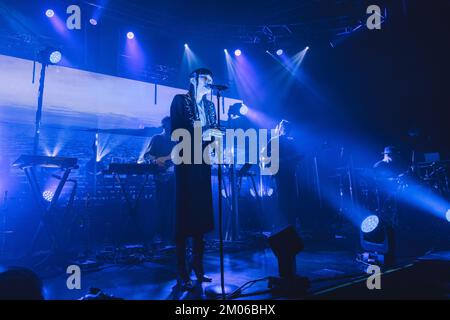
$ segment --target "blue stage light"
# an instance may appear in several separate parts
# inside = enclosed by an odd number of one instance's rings
[[[184,46],[187,50],[189,47],[190,46],[186,43],[185,42]]]
[[[99,22],[95,19],[93,18],[92,17],[89,21],[91,25],[96,26],[98,23]]]
[[[379,220],[378,216],[374,215],[371,215],[364,219],[364,220],[361,225],[361,231],[365,233],[369,233],[373,231],[377,228],[379,224]]]
[[[228,50],[226,49],[224,49],[224,53],[227,54],[228,52]]]
[[[276,51],[276,53],[279,57],[280,56],[283,54],[283,50],[281,49],[280,49]]]
[[[241,50],[237,49],[238,50],[235,50],[234,54],[236,55],[234,56],[238,56],[237,57],[241,55],[242,54]]]
[[[446,213],[446,218],[449,223],[450,221],[450,209],[448,209]]]
[[[228,116],[232,119],[236,119],[247,114],[249,109],[248,108],[245,104],[241,103],[236,103],[232,105],[231,105],[228,110]]]
[[[133,40],[135,36],[133,32],[128,32],[127,34],[127,38],[131,40],[132,38]]]
[[[248,112],[248,107],[244,104],[243,103],[239,111],[241,115],[246,115]]]
[[[61,61],[62,57],[62,55],[60,51],[54,51],[50,53],[49,59],[50,63],[55,64],[59,63]]]
[[[48,190],[44,191],[42,195],[45,201],[50,202],[51,202],[54,196],[54,193],[52,191]]]
[[[52,9],[48,9],[46,12],[46,16],[50,18],[52,18],[55,14],[53,10]]]

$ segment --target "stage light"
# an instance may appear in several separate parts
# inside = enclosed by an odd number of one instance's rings
[[[96,19],[92,18],[89,20],[89,21],[91,25],[96,26],[98,23]]]
[[[361,225],[361,231],[365,233],[369,233],[373,231],[377,228],[379,224],[379,220],[378,216],[374,215],[370,215],[372,216],[369,216],[365,219],[364,220]]]
[[[276,51],[276,53],[279,57],[280,56],[283,54],[283,50],[281,49],[280,49]]]
[[[224,49],[224,53],[227,54],[228,54],[228,50],[226,49]]]
[[[383,265],[388,266],[393,264],[395,260],[394,249],[394,232],[392,226],[390,225],[379,217],[375,215],[371,215],[366,217],[361,224],[360,240],[362,249],[366,251],[360,254],[360,260],[366,263],[377,265]]]
[[[135,36],[133,32],[128,32],[127,34],[127,38],[131,40],[132,38],[133,40]]]
[[[246,115],[248,112],[248,107],[244,104],[243,103],[239,111],[241,115]]]
[[[48,47],[38,52],[38,58],[39,62],[45,65],[54,64],[56,64],[60,62],[62,58],[62,52],[52,47]]]
[[[48,190],[44,191],[42,195],[45,201],[50,202],[51,202],[54,196],[54,193],[52,191]]]
[[[288,226],[278,232],[274,233],[268,237],[268,243],[278,261],[278,265],[279,277],[269,277],[269,281],[268,286],[274,293],[286,295],[297,295],[304,294],[310,285],[309,280],[306,278],[297,275],[296,255],[304,249],[304,243],[296,231],[293,226]]]
[[[310,49],[308,45],[305,49],[308,50]]]
[[[51,64],[56,64],[60,62],[62,58],[62,56],[61,52],[56,50],[50,53],[49,60]]]
[[[187,50],[189,47],[187,43],[185,43],[184,46]]]
[[[449,223],[450,221],[450,209],[448,209],[446,213],[446,218]]]
[[[46,12],[46,15],[48,18],[52,18],[55,14],[53,10],[52,9],[48,9]]]
[[[235,103],[229,107],[228,114],[228,115],[231,119],[235,119],[241,116],[243,116],[247,114],[248,112],[248,108],[245,104],[241,103]]]
[[[234,54],[236,55],[234,56],[238,56],[237,57],[241,55],[242,54],[241,50],[237,49],[238,50],[235,50]]]

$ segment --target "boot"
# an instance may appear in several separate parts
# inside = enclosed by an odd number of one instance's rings
[[[191,279],[187,270],[186,259],[186,245],[182,245],[177,243],[176,249],[177,269],[177,284],[180,289],[180,290],[184,291],[193,289],[194,287],[193,283]]]
[[[204,247],[205,244],[202,238],[194,238],[193,243],[193,250],[191,259],[190,264],[190,270],[193,270],[196,276],[197,281],[200,282],[212,282],[212,278],[205,276],[204,271],[203,265]]]

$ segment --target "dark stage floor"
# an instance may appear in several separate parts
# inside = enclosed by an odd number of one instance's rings
[[[365,266],[355,260],[360,250],[353,239],[333,239],[321,244],[305,242],[305,250],[297,254],[297,275],[307,277],[310,282],[310,288],[306,293],[293,296],[275,295],[269,291],[267,278],[246,287],[239,299],[257,300],[264,299],[386,299],[431,298],[446,299],[450,298],[450,251],[432,250],[438,254],[429,254],[422,258],[423,253],[410,258],[398,257],[396,265],[382,270],[381,286],[383,290],[368,290],[366,283],[369,276],[365,271]],[[79,261],[59,263],[63,267],[58,268],[48,260],[41,264],[41,268],[31,267],[30,263],[11,263],[7,265],[21,265],[30,267],[40,275],[44,282],[46,300],[74,300],[85,296],[91,287],[102,289],[104,293],[128,300],[192,300],[207,299],[203,290],[210,284],[197,285],[191,292],[179,292],[176,286],[175,257],[173,246],[163,246],[161,242],[158,247],[149,247],[146,254],[135,260],[126,255],[116,253],[113,259],[103,257],[105,246],[92,251],[90,256],[97,257],[98,266],[89,270],[81,269],[81,289],[69,290],[66,283],[69,276],[65,269],[70,264],[82,265]],[[256,242],[246,246],[244,242],[227,242],[225,246],[225,283],[241,286],[250,281],[278,275],[278,265],[277,260],[271,249],[267,248],[267,244]],[[213,278],[213,284],[220,285],[219,249],[216,241],[209,240],[206,247],[205,258],[205,272]]]
[[[99,271],[87,272],[82,273],[81,290],[68,290],[66,286],[67,275],[65,274],[45,280],[47,299],[77,299],[86,294],[90,287],[100,288],[109,294],[126,299],[153,300],[176,299],[205,299],[203,291],[200,287],[188,294],[178,292],[174,289],[175,277],[174,262],[172,258],[167,258],[156,262],[147,262],[135,265],[109,265]],[[311,281],[310,294],[335,285],[345,282],[363,274],[360,266],[355,261],[355,253],[348,251],[304,251],[297,256],[297,266],[298,274],[308,277]],[[226,282],[240,286],[248,281],[277,275],[277,261],[270,249],[264,249],[230,253],[225,254]],[[205,268],[207,272],[213,279],[213,284],[220,284],[219,261],[218,254],[211,252],[205,255]],[[243,292],[245,299],[268,299],[273,298],[268,291],[266,280],[255,284]]]

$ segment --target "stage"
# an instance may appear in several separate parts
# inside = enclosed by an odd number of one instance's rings
[[[448,286],[450,279],[448,272],[442,271],[449,266],[449,255],[442,259],[428,258],[435,263],[433,267],[418,268],[418,259],[405,258],[394,266],[386,269],[381,277],[382,290],[368,290],[366,284],[369,275],[362,264],[356,262],[356,252],[340,248],[341,244],[337,241],[335,250],[325,250],[321,248],[306,250],[297,256],[297,274],[307,277],[310,281],[310,287],[305,294],[281,295],[270,293],[267,280],[260,281],[245,289],[240,296],[232,300],[299,299],[303,300],[320,299],[444,299],[449,297],[450,291]],[[208,284],[196,284],[195,289],[189,292],[177,290],[175,278],[174,259],[169,254],[164,257],[154,258],[152,262],[146,262],[135,264],[106,264],[100,267],[98,271],[82,271],[81,290],[68,290],[66,285],[67,275],[63,273],[58,276],[44,278],[45,290],[48,300],[69,300],[80,299],[92,288],[98,288],[107,294],[128,300],[207,300],[204,291]],[[240,286],[250,281],[278,275],[277,259],[269,249],[225,253],[225,283]],[[205,255],[205,270],[213,279],[213,284],[220,284],[219,263],[218,254],[210,251]],[[441,282],[441,287],[437,286],[436,271]]]
[[[0,9],[0,79],[0,300],[45,300],[110,299],[165,301],[194,300],[234,300],[449,299],[450,201],[450,142],[448,78],[450,71],[448,38],[450,1],[434,1],[432,6],[409,0],[369,3],[365,0],[262,0],[234,1],[48,0],[43,1],[1,0]],[[234,285],[233,291],[214,296],[211,285]]]

